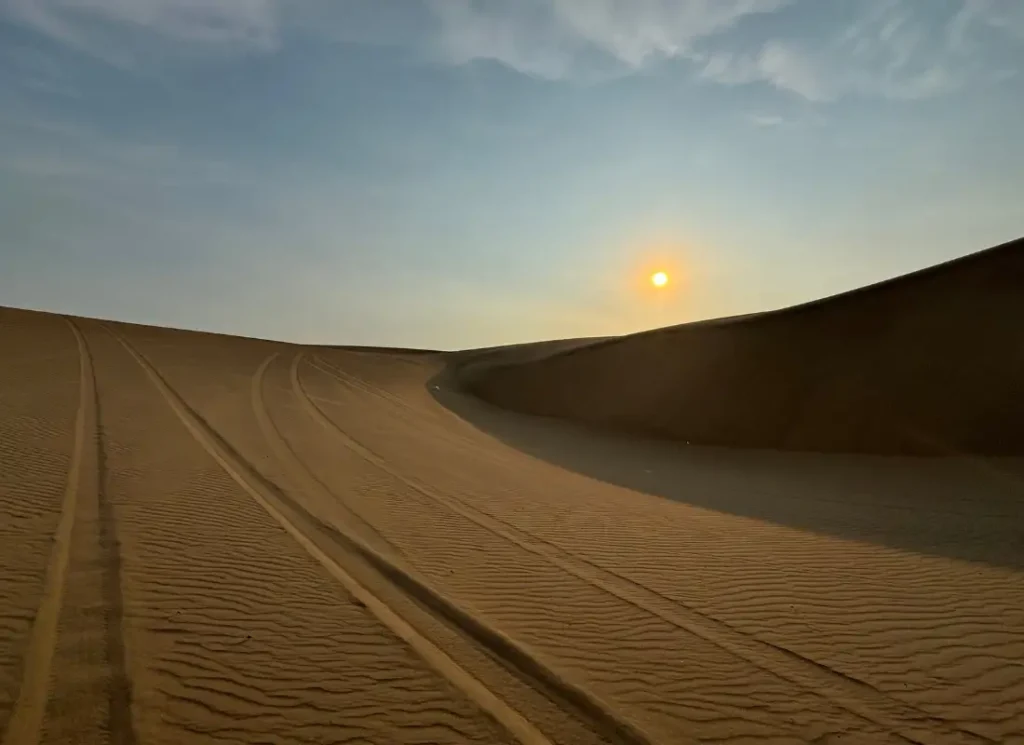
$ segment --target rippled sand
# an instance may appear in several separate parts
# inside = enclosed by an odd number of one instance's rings
[[[4,743],[364,742],[383,743],[1024,743],[1024,465],[1017,459],[910,459],[703,448],[592,432],[498,410],[456,389],[451,355],[307,347],[0,309],[0,728]]]

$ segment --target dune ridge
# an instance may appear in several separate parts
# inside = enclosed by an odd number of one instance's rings
[[[468,391],[494,404],[523,413],[564,419],[590,426],[699,444],[777,449],[888,454],[953,454],[1020,455],[1024,448],[1024,298],[1024,238],[852,292],[777,311],[687,324],[587,344],[530,360],[465,364],[461,377]]]

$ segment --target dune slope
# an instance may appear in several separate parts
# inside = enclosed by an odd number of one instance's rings
[[[912,459],[702,448],[583,432],[564,423],[510,414],[446,385],[446,372],[463,357],[430,352],[314,347],[0,309],[0,612],[0,743],[499,743],[589,745],[716,742],[727,745],[928,743],[968,745],[1024,741],[1024,459]],[[583,342],[475,352],[477,359],[536,358]]]
[[[468,389],[485,400],[518,412],[562,418],[592,426],[703,444],[760,448],[896,454],[953,453],[1024,454],[1024,255],[1023,238],[949,263],[848,293],[780,311],[673,327],[589,344],[528,361],[508,360],[467,366],[462,375]]]

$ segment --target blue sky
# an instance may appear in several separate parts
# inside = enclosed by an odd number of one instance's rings
[[[788,305],[899,274],[1024,235],[1024,3],[1016,0],[310,0],[0,0],[0,304],[308,342],[464,347],[570,336],[609,334]],[[674,280],[665,292],[644,289],[646,275],[667,267]]]

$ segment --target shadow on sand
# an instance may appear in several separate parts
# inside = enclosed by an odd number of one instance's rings
[[[429,392],[440,403],[479,430],[524,453],[554,465],[603,482],[690,505],[806,531],[928,555],[975,562],[1024,572],[1024,458],[923,458],[809,453],[698,447],[589,430],[568,422],[507,412],[459,390],[452,367],[429,382]]]

